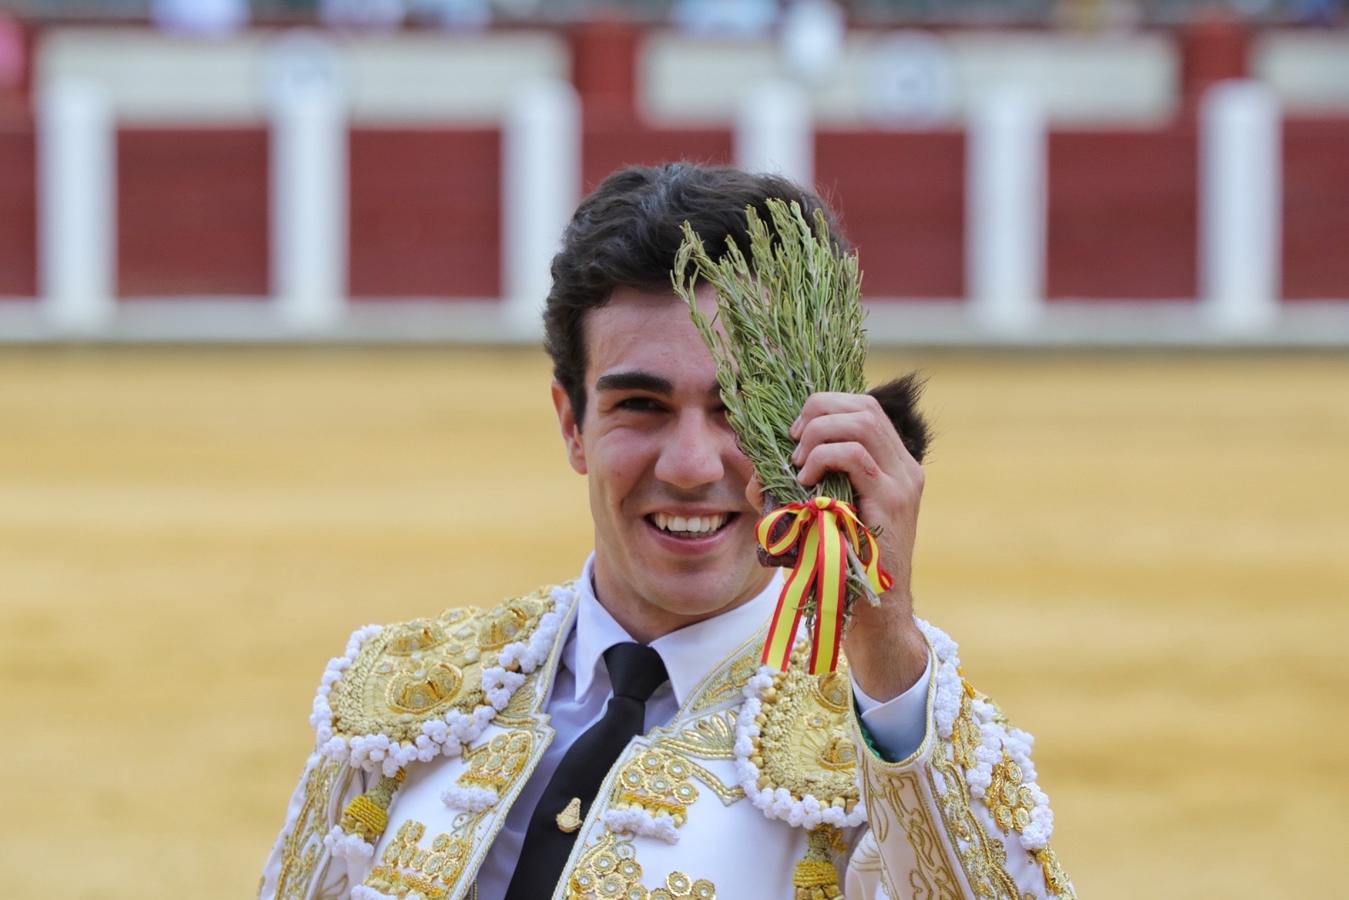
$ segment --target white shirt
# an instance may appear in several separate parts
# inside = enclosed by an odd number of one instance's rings
[[[610,646],[634,640],[597,600],[593,591],[593,554],[577,582],[578,608],[572,631],[565,643],[551,693],[544,706],[556,734],[508,814],[478,873],[479,900],[499,900],[504,896],[518,860],[528,825],[541,794],[572,742],[602,716],[613,689],[601,657]],[[669,682],[656,690],[646,704],[645,725],[648,730],[669,723],[709,670],[762,628],[772,616],[781,588],[780,572],[761,593],[737,608],[663,636],[651,642],[669,673]],[[931,658],[919,682],[903,694],[883,703],[866,696],[853,681],[854,692],[863,721],[877,746],[892,759],[904,758],[921,744],[926,724],[926,699],[931,672]]]

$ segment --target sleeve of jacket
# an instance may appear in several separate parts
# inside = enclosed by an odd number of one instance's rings
[[[929,689],[926,734],[918,749],[904,760],[888,762],[871,745],[854,714],[853,727],[859,762],[858,774],[869,827],[853,849],[846,872],[847,900],[901,900],[905,898],[965,898],[1023,900],[1027,898],[1075,898],[1074,889],[1049,846],[1054,820],[1046,797],[1036,784],[1036,773],[1030,754],[1033,737],[1011,725],[994,704],[962,680],[957,645],[939,629],[918,620],[931,647],[935,668]]]

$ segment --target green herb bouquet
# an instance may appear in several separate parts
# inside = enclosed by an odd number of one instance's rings
[[[890,577],[880,569],[876,541],[854,513],[854,490],[845,475],[830,472],[813,488],[802,486],[790,458],[797,444],[788,433],[808,397],[818,391],[863,392],[866,348],[860,299],[861,276],[856,253],[838,253],[822,212],[816,211],[811,225],[798,204],[770,198],[766,203],[770,221],[765,221],[754,207],[747,207],[750,258],[729,238],[724,253],[715,260],[687,222],[672,275],[675,290],[688,305],[694,322],[715,360],[718,383],[729,421],[765,492],[765,516],[759,526],[760,545],[770,564],[795,565],[786,582],[762,657],[765,664],[785,669],[800,618],[808,619],[814,633],[810,672],[833,671],[849,612],[860,598],[876,604]],[[695,292],[702,281],[715,289],[717,311],[711,319],[699,310]]]

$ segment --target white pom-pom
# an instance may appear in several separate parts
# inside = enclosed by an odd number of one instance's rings
[[[495,791],[485,788],[473,786],[463,786],[455,784],[446,789],[441,795],[442,802],[449,808],[457,811],[477,813],[489,808],[498,802],[498,795]]]
[[[351,889],[350,896],[351,900],[397,900],[399,899],[363,885],[358,885]]]
[[[678,843],[678,829],[672,817],[664,813],[654,816],[644,810],[623,809],[607,811],[603,817],[603,822],[608,830],[618,833],[625,833],[655,838],[669,844]]]
[[[339,826],[335,826],[325,835],[323,843],[333,857],[340,859],[356,862],[367,860],[373,857],[374,847],[358,836],[346,832]]]

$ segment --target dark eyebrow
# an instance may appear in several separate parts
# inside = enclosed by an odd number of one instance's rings
[[[651,373],[639,371],[630,371],[606,374],[599,377],[596,382],[595,391],[623,391],[636,390],[665,395],[673,394],[673,385],[669,380]]]

